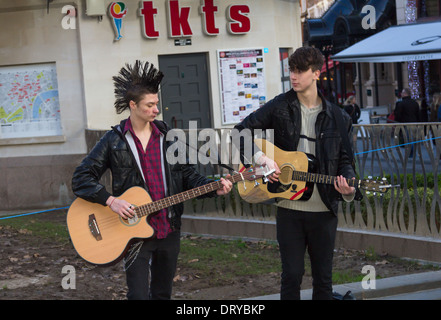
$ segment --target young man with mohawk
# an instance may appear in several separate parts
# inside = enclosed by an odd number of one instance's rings
[[[211,181],[198,173],[192,164],[169,164],[166,160],[166,151],[172,142],[164,138],[170,129],[166,123],[156,119],[159,112],[158,105],[158,92],[163,73],[147,62],[143,63],[137,60],[133,66],[127,65],[121,69],[118,76],[113,77],[116,100],[114,106],[118,114],[128,110],[131,115],[107,132],[76,169],[73,175],[72,186],[75,195],[89,201],[107,206],[118,215],[125,219],[133,217],[134,211],[130,203],[118,197],[131,187],[140,186],[147,190],[153,201],[207,184]],[[132,245],[124,259],[124,266],[126,273],[128,289],[127,299],[171,299],[173,278],[175,273],[180,245],[180,229],[183,204],[181,203],[157,212],[149,221],[155,232],[153,237],[139,241]],[[232,184],[229,180],[221,178],[222,187],[207,196],[223,195],[231,191]],[[112,173],[112,192],[108,191],[100,181],[101,177],[108,168]]]

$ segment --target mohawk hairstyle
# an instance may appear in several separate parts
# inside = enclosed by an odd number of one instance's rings
[[[133,66],[127,64],[119,71],[119,75],[113,77],[114,85],[114,91],[116,99],[114,105],[118,114],[130,108],[129,104],[132,100],[137,104],[145,94],[154,94],[158,93],[160,83],[164,75],[162,72],[155,68],[153,64],[147,62],[143,63],[137,59]]]

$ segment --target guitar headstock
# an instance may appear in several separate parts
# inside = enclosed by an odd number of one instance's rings
[[[275,172],[275,169],[269,169],[268,166],[259,166],[255,167],[251,167],[247,168],[243,171],[243,177],[247,180],[252,181],[261,178],[267,179],[268,176]]]
[[[372,177],[368,177],[368,179],[361,180],[360,183],[360,188],[367,191],[367,193],[372,192],[370,191],[374,192],[374,196],[377,192],[378,193],[382,194],[387,192],[389,188],[393,187],[391,186],[393,185],[389,184],[386,178],[383,178],[379,180],[378,179],[372,179]]]

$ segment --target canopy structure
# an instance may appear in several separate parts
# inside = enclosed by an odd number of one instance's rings
[[[335,55],[331,57],[333,61],[348,62],[370,62],[374,63],[383,62],[397,62],[441,59],[441,21],[418,23],[392,26],[351,46]]]

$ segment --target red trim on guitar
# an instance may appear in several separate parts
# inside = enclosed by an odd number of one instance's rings
[[[303,193],[309,189],[306,187],[302,189],[294,194],[290,199],[290,200],[294,200],[297,196]]]

